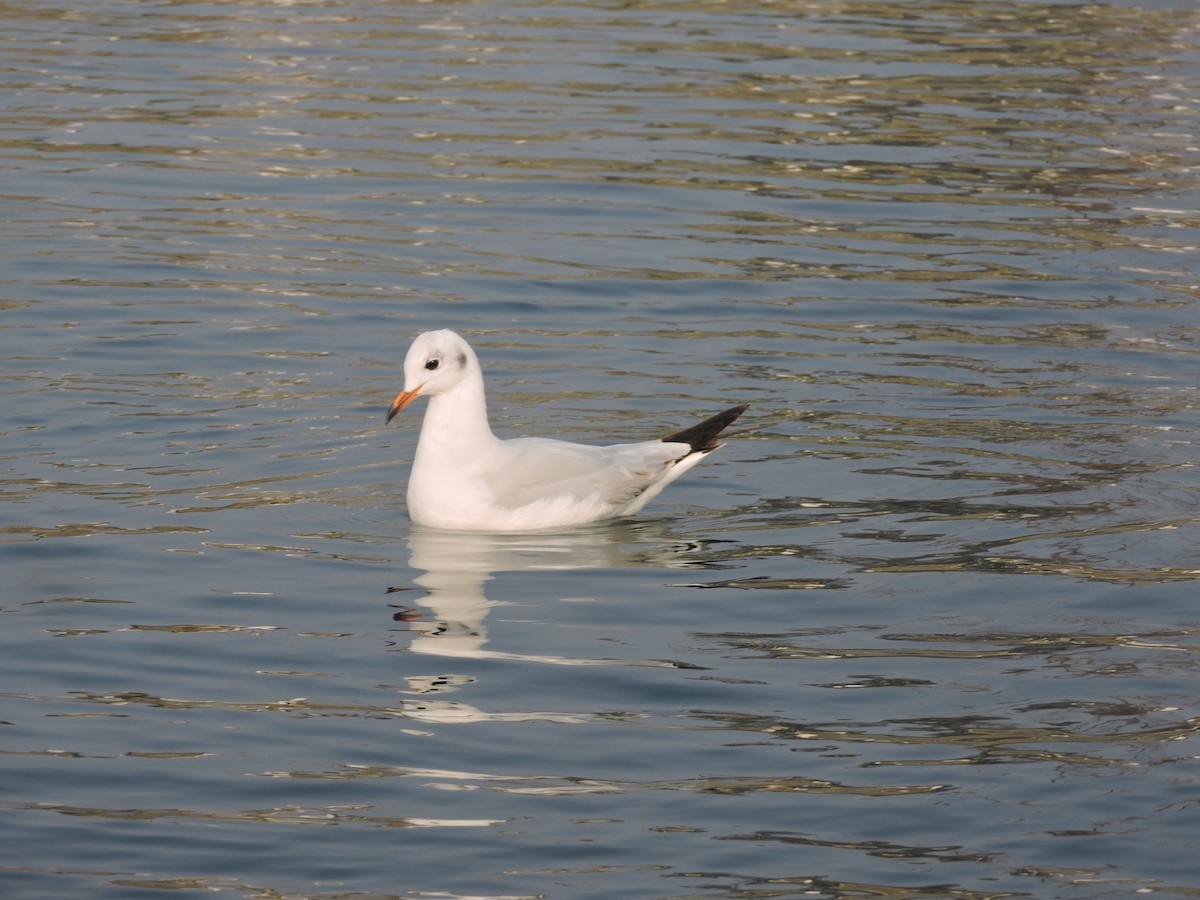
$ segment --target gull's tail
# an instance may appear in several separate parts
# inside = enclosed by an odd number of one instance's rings
[[[693,453],[706,453],[717,449],[721,444],[716,440],[721,431],[732,423],[749,407],[747,403],[726,410],[696,425],[661,439],[665,443],[685,443],[689,445]]]

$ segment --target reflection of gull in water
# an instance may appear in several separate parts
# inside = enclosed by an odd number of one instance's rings
[[[425,571],[413,581],[429,593],[417,601],[433,615],[396,614],[416,633],[409,649],[416,653],[463,659],[502,660],[573,666],[643,666],[697,668],[686,663],[667,660],[579,658],[545,654],[523,654],[484,649],[489,640],[485,620],[492,607],[504,604],[486,598],[483,587],[497,571],[527,572],[647,566],[666,568],[697,565],[701,562],[685,553],[696,546],[649,533],[646,527],[610,525],[559,534],[449,532],[414,527],[409,540],[412,567]],[[408,693],[424,695],[402,703],[406,717],[425,723],[455,724],[485,722],[545,721],[572,724],[605,720],[604,714],[537,711],[488,711],[466,703],[437,699],[429,695],[455,690],[476,680],[466,675],[410,676]]]
[[[413,581],[430,593],[417,602],[431,610],[436,620],[421,618],[408,623],[418,633],[409,649],[414,652],[443,656],[482,659],[510,659],[562,665],[643,665],[678,667],[687,665],[666,660],[590,659],[540,654],[522,654],[483,649],[488,641],[485,619],[491,609],[501,603],[487,599],[483,587],[496,571],[549,571],[646,566],[672,567],[697,563],[680,558],[680,545],[666,546],[661,538],[639,540],[632,530],[618,526],[597,527],[559,534],[451,532],[413,527],[409,541],[412,567],[425,571]]]

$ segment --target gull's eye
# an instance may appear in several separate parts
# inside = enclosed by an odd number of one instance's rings
[[[436,370],[439,366],[440,360],[436,358],[427,361],[424,367],[428,370]]]

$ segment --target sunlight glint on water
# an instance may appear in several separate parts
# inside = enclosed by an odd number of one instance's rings
[[[248,897],[1099,897],[1194,893],[1197,613],[1197,342],[1196,11],[1187,3],[377,4],[314,1],[4,7],[0,339],[4,368],[0,741],[0,877],[6,898],[234,895]],[[555,535],[446,535],[410,527],[402,496],[420,411],[381,427],[411,337],[440,326],[462,331],[481,355],[496,431],[601,443],[662,436],[738,402],[752,405],[725,446],[634,519]]]

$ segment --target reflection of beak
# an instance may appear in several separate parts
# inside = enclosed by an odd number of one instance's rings
[[[419,386],[410,391],[401,391],[393,401],[389,408],[385,418],[385,424],[391,421],[392,418],[413,400],[416,398],[420,391],[422,386]]]

